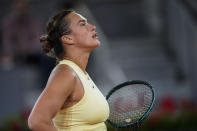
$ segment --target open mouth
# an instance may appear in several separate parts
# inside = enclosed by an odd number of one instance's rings
[[[93,38],[97,38],[97,34],[96,33],[91,37]]]

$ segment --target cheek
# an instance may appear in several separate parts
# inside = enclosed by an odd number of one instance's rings
[[[86,32],[79,32],[81,33],[77,33],[76,36],[77,41],[75,42],[79,43],[84,44],[88,43],[91,39],[91,36]]]
[[[75,41],[74,39],[75,43],[76,43],[80,46],[87,46],[93,44],[93,40],[94,41],[92,37],[92,34],[86,29],[77,29],[79,30],[74,30],[73,32],[75,39],[74,37]]]
[[[78,43],[85,44],[89,41],[89,39],[88,35],[83,34],[79,34],[78,39]]]

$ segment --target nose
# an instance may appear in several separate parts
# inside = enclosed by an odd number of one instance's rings
[[[95,31],[96,30],[96,26],[95,25],[91,25],[91,31]]]

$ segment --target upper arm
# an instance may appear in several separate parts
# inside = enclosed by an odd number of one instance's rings
[[[76,76],[74,72],[67,66],[62,66],[60,65],[54,69],[50,76],[47,84],[44,90],[39,97],[33,109],[30,117],[34,118],[33,119],[42,121],[47,120],[51,120],[61,108],[62,106],[65,102],[68,97],[69,96],[70,96],[75,86],[76,80]]]

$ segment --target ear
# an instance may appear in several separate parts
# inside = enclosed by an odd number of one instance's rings
[[[69,35],[63,35],[62,37],[61,35],[61,40],[63,44],[73,45],[72,44],[74,43],[72,37]]]

